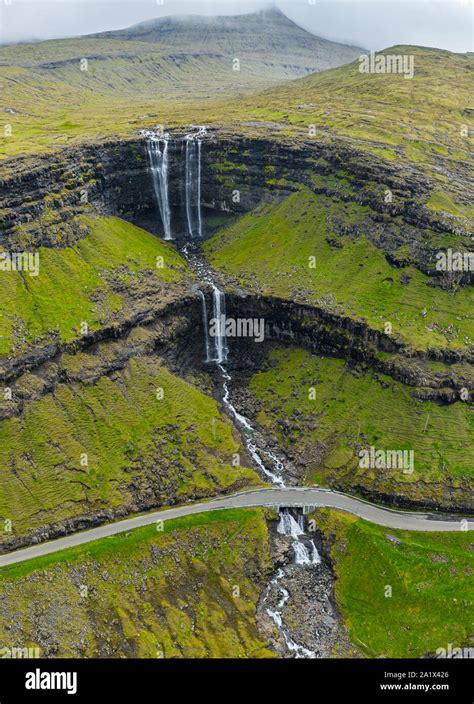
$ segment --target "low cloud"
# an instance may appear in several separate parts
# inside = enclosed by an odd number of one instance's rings
[[[277,4],[290,18],[319,36],[372,49],[380,49],[397,44],[414,44],[444,48],[454,51],[474,51],[472,31],[472,6],[469,0],[314,0],[281,0]],[[264,8],[274,4],[263,0],[165,0],[134,1],[130,0],[11,0],[11,4],[0,2],[0,43],[7,43],[74,36],[126,27],[156,17],[177,14],[240,14]]]

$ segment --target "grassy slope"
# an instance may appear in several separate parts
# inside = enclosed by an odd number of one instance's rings
[[[18,154],[47,152],[62,145],[79,142],[86,138],[95,139],[105,135],[127,135],[139,129],[166,123],[172,114],[187,124],[196,114],[196,101],[220,104],[229,93],[238,93],[274,83],[258,74],[262,66],[251,67],[242,75],[233,71],[230,61],[189,55],[173,59],[153,46],[146,53],[142,42],[137,50],[133,43],[90,39],[84,47],[78,42],[67,50],[75,57],[53,69],[44,67],[0,66],[0,74],[6,86],[3,104],[16,112],[8,114],[6,124],[11,125],[12,134],[6,138],[2,127],[0,142],[0,159]],[[88,56],[88,71],[81,71],[80,59]],[[0,60],[10,62],[10,57],[1,54],[10,50],[4,49],[0,51]],[[55,41],[58,53],[62,54],[60,43]],[[118,45],[110,50],[109,44]]]
[[[165,522],[164,531],[159,532],[152,526],[114,537],[0,572],[0,641],[6,646],[21,644],[41,647],[41,655],[48,657],[194,657],[261,657],[272,656],[258,635],[254,620],[257,602],[267,572],[271,566],[265,520],[260,510],[209,513]],[[81,589],[88,587],[88,596],[81,596]]]
[[[404,157],[429,169],[441,158],[453,163],[469,161],[472,142],[461,128],[466,125],[473,129],[471,90],[473,57],[440,50],[406,46],[391,48],[387,53],[413,54],[415,58],[415,78],[406,81],[403,76],[359,73],[359,61],[291,82],[247,99],[234,100],[230,96],[256,90],[273,79],[271,67],[243,61],[241,72],[232,71],[227,60],[221,61],[187,53],[170,62],[159,45],[115,39],[89,40],[65,40],[0,49],[0,74],[6,82],[5,105],[17,111],[7,116],[14,133],[1,140],[0,157],[48,150],[80,138],[114,134],[127,134],[139,128],[160,123],[170,126],[196,124],[239,124],[251,131],[250,123],[279,123],[287,133],[308,136],[308,125],[315,125],[319,138],[340,136],[356,141],[360,147],[388,159]],[[40,62],[56,59],[71,61],[46,69]],[[443,188],[449,187],[449,181],[440,170],[434,174]],[[80,71],[80,58],[90,56],[88,72]]]
[[[27,405],[21,417],[4,421],[0,427],[0,466],[1,470],[0,517],[12,519],[14,535],[43,525],[103,508],[129,507],[137,496],[158,505],[214,494],[221,490],[260,483],[254,471],[232,466],[233,454],[240,451],[229,422],[221,416],[215,401],[167,371],[155,357],[131,361],[124,370],[109,377],[103,377],[93,385],[80,384],[60,385],[55,392]],[[83,467],[80,463],[82,453],[88,454],[89,467]],[[157,400],[157,388],[163,389],[163,399]]]
[[[304,75],[309,71],[325,68],[354,59],[359,51],[314,37],[277,12],[220,19],[218,25],[199,18],[193,23],[165,21],[147,33],[133,30],[77,39],[57,40],[0,48],[0,77],[4,80],[4,106],[17,112],[7,114],[14,133],[0,146],[0,157],[22,152],[43,151],[86,135],[93,137],[111,133],[127,134],[131,129],[169,120],[172,114],[187,124],[198,118],[204,100],[208,106],[222,104],[223,99],[261,90],[277,83]],[[232,70],[235,57],[240,59],[240,71]],[[87,71],[80,69],[83,58],[88,60]]]
[[[91,332],[98,328],[114,313],[122,310],[125,305],[125,294],[113,289],[124,283],[131,289],[139,287],[145,274],[147,284],[155,287],[155,293],[165,301],[167,294],[166,287],[175,282],[183,281],[191,275],[185,263],[175,249],[149,233],[117,218],[103,218],[83,215],[81,223],[90,233],[73,247],[63,249],[39,248],[40,272],[36,278],[25,272],[0,272],[2,291],[0,306],[0,337],[8,338],[16,336],[14,340],[0,339],[0,352],[6,353],[13,349],[19,350],[53,331],[57,331],[61,340],[67,342],[79,337],[81,323],[86,321]],[[164,268],[156,268],[157,257],[164,257]]]
[[[338,237],[331,228],[329,217],[334,214],[350,223],[363,225],[364,208],[356,205],[336,204],[303,188],[280,203],[273,203],[245,216],[234,225],[218,233],[204,245],[204,251],[213,266],[237,279],[239,283],[271,295],[302,302],[310,302],[344,314],[365,319],[370,327],[383,332],[385,322],[392,322],[393,334],[416,349],[443,347],[461,347],[474,341],[474,323],[473,319],[474,293],[472,288],[463,288],[454,293],[427,286],[430,278],[411,266],[396,270],[389,265],[382,252],[362,235],[357,240],[348,236]],[[338,239],[345,246],[336,249],[328,244],[327,237]],[[408,274],[411,278],[408,284],[400,283],[401,277]],[[316,257],[316,268],[309,268],[310,257]]]
[[[380,157],[390,159],[404,157],[429,169],[441,156],[452,162],[463,161],[469,163],[472,159],[472,138],[461,129],[463,125],[469,127],[472,136],[474,126],[472,107],[472,73],[474,65],[474,56],[433,49],[411,46],[399,46],[384,50],[386,54],[400,54],[414,57],[415,75],[411,81],[401,75],[360,73],[358,62],[307,77],[265,92],[258,98],[242,103],[239,110],[248,112],[248,117],[286,123],[288,130],[302,129],[307,132],[309,124],[315,127],[320,138],[326,135],[339,135],[359,142],[361,147],[371,150]],[[446,187],[449,181],[442,174],[435,174]],[[473,216],[472,206],[469,212]]]
[[[382,53],[414,56],[415,76],[409,81],[402,75],[360,73],[358,62],[307,77],[268,91],[261,96],[266,108],[286,106],[289,123],[305,125],[309,122],[324,130],[334,130],[350,137],[364,139],[369,138],[390,146],[402,146],[408,149],[407,155],[423,161],[429,157],[430,148],[435,153],[440,148],[465,150],[469,145],[459,129],[461,124],[472,124],[472,118],[464,110],[472,105],[472,69],[474,62],[472,55],[458,54],[443,50],[405,45],[387,49]],[[448,78],[455,84],[455,90],[445,91],[445,83]],[[298,106],[302,97],[314,103]],[[346,103],[349,94],[350,104]]]
[[[347,487],[359,485],[392,493],[408,492],[414,498],[435,498],[431,484],[451,479],[469,495],[468,482],[474,480],[474,451],[472,443],[474,417],[467,404],[460,402],[447,406],[441,406],[429,401],[421,401],[412,397],[410,387],[370,371],[361,376],[351,373],[343,360],[317,357],[304,350],[294,348],[277,350],[270,354],[269,369],[253,375],[249,385],[250,391],[263,404],[258,419],[259,423],[273,430],[281,444],[308,461],[306,481]],[[415,450],[415,471],[411,476],[396,470],[358,469],[358,451],[371,446],[384,450],[397,449]],[[316,400],[310,398],[310,389],[316,389]],[[280,425],[286,419],[290,422],[286,425]]]
[[[385,529],[337,512],[321,511],[317,516],[318,525],[331,543],[330,551],[336,575],[335,595],[337,603],[353,641],[366,656],[408,658],[434,654],[438,648],[469,646],[474,624],[474,605],[470,578],[474,569],[474,545],[470,534],[430,534],[389,531],[400,543],[389,540]],[[392,597],[385,597],[387,585],[392,588]]]

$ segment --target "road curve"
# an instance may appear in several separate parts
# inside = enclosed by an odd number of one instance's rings
[[[321,507],[338,509],[379,525],[392,529],[400,529],[412,531],[443,532],[465,531],[474,529],[474,520],[430,514],[401,511],[384,508],[344,494],[321,488],[280,488],[249,491],[205,502],[156,511],[113,523],[107,524],[85,531],[76,533],[54,540],[16,551],[0,555],[0,568],[33,559],[141,527],[158,522],[215,510],[242,508],[271,507],[317,508]]]

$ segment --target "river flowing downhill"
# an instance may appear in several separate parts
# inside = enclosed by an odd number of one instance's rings
[[[254,436],[254,429],[246,417],[240,414],[231,402],[229,384],[233,380],[224,366],[218,365],[219,370],[222,376],[223,402],[233,417],[243,436],[247,448],[255,464],[261,471],[274,485],[285,488],[283,463],[275,454],[267,450],[263,451],[258,448]],[[283,637],[287,649],[297,658],[316,658],[316,653],[295,642],[284,628],[283,619],[283,610],[290,598],[290,594],[283,585],[286,575],[285,568],[280,568],[265,590],[262,600],[265,610]],[[279,534],[291,537],[295,564],[302,567],[315,567],[321,563],[321,559],[313,539],[309,541],[309,548],[300,538],[305,535],[304,526],[304,517],[299,514],[296,520],[289,510],[285,509],[280,512],[280,518],[277,530]],[[280,598],[275,608],[265,607],[270,595],[273,590],[279,594]],[[264,453],[272,465],[270,470],[267,463],[263,460]]]
[[[230,385],[232,377],[224,365],[227,360],[229,352],[225,332],[225,320],[226,316],[225,295],[210,279],[209,272],[201,270],[202,280],[212,288],[213,301],[212,306],[213,319],[209,321],[206,297],[204,291],[199,291],[202,303],[202,317],[204,328],[205,350],[205,360],[207,364],[211,363],[215,364],[220,374],[222,386],[222,400],[224,405],[240,431],[248,451],[255,465],[272,484],[281,488],[286,488],[284,475],[285,469],[282,460],[273,452],[259,448],[255,430],[247,418],[238,412],[231,400]],[[262,598],[262,602],[266,612],[282,636],[287,649],[295,658],[315,658],[316,654],[293,640],[285,629],[283,621],[283,610],[290,598],[290,592],[282,585],[287,576],[284,568],[280,568],[267,587]],[[288,509],[280,510],[280,518],[277,530],[279,534],[290,537],[294,556],[294,564],[302,568],[315,568],[322,562],[314,541],[309,539],[304,530],[304,517],[300,515],[294,516]],[[278,592],[279,598],[276,607],[265,606],[272,592]]]
[[[205,363],[214,365],[220,374],[223,403],[241,433],[248,451],[255,465],[272,484],[285,489],[285,469],[283,461],[273,452],[259,447],[257,434],[248,419],[237,411],[231,400],[230,386],[232,378],[225,365],[228,360],[229,351],[226,334],[226,308],[225,293],[216,285],[210,272],[191,243],[197,236],[202,237],[201,200],[201,138],[206,130],[186,136],[185,196],[189,243],[180,250],[197,273],[203,289],[198,291],[202,304],[202,321],[204,329],[205,353]],[[287,579],[286,566],[279,569],[268,585],[262,597],[263,608],[280,633],[287,649],[295,658],[316,658],[316,653],[295,642],[288,633],[283,622],[283,611],[291,596],[283,583]],[[294,516],[288,509],[280,510],[280,518],[277,530],[279,534],[290,537],[294,556],[293,566],[303,569],[315,569],[322,562],[315,544],[304,532],[304,515]],[[206,299],[206,292],[209,288],[212,292],[212,311],[213,319],[209,320],[210,307]],[[269,604],[270,598],[275,592],[279,596],[276,605],[271,608]]]

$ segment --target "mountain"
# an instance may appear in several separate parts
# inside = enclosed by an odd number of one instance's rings
[[[144,22],[123,30],[90,35],[96,39],[136,41],[159,45],[175,52],[190,53],[194,56],[226,57],[228,61],[238,58],[242,63],[260,61],[266,74],[270,66],[275,79],[300,76],[340,65],[351,61],[360,55],[361,49],[329,41],[313,35],[292,21],[277,8],[249,14],[232,16],[172,16]]]
[[[361,72],[359,61],[273,87],[250,99],[240,101],[239,110],[242,122],[260,119],[266,126],[271,122],[306,137],[311,124],[315,139],[335,138],[371,152],[393,164],[407,161],[428,173],[437,180],[439,189],[444,195],[434,194],[429,205],[435,210],[446,211],[454,216],[473,218],[472,195],[472,135],[474,127],[472,100],[474,57],[468,53],[462,54],[434,48],[398,44],[378,53],[408,57],[413,61],[413,78],[407,80],[404,75]],[[453,89],[448,89],[454,80]]]
[[[144,23],[124,30],[70,39],[55,40],[0,48],[0,75],[3,109],[12,128],[12,135],[0,145],[0,158],[21,152],[42,151],[89,135],[94,137],[108,133],[123,134],[135,129],[167,122],[173,114],[177,122],[189,124],[200,110],[204,110],[203,122],[210,123],[220,113],[219,106],[231,99],[253,94],[284,82],[351,61],[360,54],[361,50],[318,38],[301,28],[276,9],[263,12],[232,17],[171,17]]]

